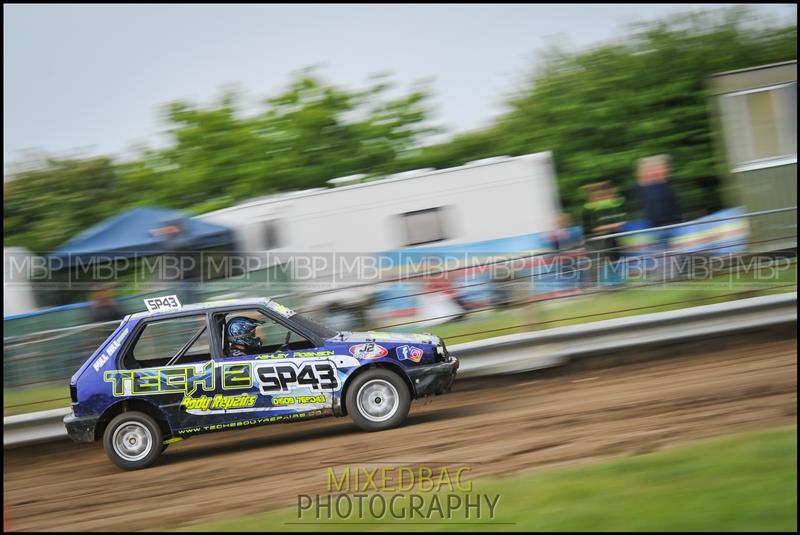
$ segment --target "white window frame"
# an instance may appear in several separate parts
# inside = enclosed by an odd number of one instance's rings
[[[448,232],[448,226],[445,220],[445,215],[448,211],[446,206],[435,206],[428,208],[413,210],[399,214],[403,227],[402,235],[403,239],[402,247],[413,247],[426,245],[445,241],[449,239]],[[411,236],[409,230],[409,223],[415,215],[425,214],[426,213],[431,213],[435,214],[438,226],[438,238],[432,240],[411,242]]]
[[[753,130],[750,120],[749,110],[745,109],[742,117],[746,132],[734,134],[731,130],[731,124],[723,119],[723,127],[725,134],[726,147],[732,167],[732,172],[736,173],[793,164],[797,163],[796,144],[794,148],[795,152],[764,158],[740,161],[733,161],[737,154],[741,154],[742,150],[741,144],[745,143],[752,154],[753,141]],[[785,87],[796,86],[796,81],[787,82],[732,92],[721,95],[723,114],[729,116],[741,110],[735,110],[731,107],[735,101],[731,98],[754,93],[773,91]],[[778,107],[774,107],[776,129],[781,123]],[[783,135],[779,128],[778,135]]]

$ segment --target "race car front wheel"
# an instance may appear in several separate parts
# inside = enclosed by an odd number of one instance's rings
[[[105,430],[103,440],[105,450],[109,458],[121,468],[129,470],[144,468],[153,464],[162,452],[162,434],[159,426],[154,419],[145,413],[130,411],[118,415],[112,419]]]
[[[346,398],[346,404],[348,412],[355,423],[362,429],[368,431],[376,431],[392,428],[401,424],[406,418],[410,409],[411,397],[408,387],[401,377],[396,373],[383,369],[371,369],[357,376],[348,390]]]

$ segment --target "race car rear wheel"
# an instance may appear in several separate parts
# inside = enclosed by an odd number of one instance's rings
[[[346,398],[346,404],[348,412],[355,423],[362,429],[368,431],[376,431],[392,428],[401,424],[406,418],[410,409],[411,397],[408,387],[401,377],[396,373],[383,369],[371,369],[357,376],[348,390]]]
[[[162,434],[159,426],[154,419],[145,413],[130,411],[118,415],[112,419],[105,430],[103,440],[105,450],[109,458],[121,468],[129,470],[144,468],[152,465],[162,452]]]

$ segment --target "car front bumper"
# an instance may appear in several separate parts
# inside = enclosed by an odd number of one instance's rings
[[[459,361],[455,356],[450,355],[447,361],[415,368],[407,369],[406,373],[414,386],[416,398],[447,393],[451,391],[459,366]]]
[[[71,439],[76,442],[95,442],[95,430],[98,420],[97,416],[87,417],[77,417],[73,414],[69,414],[64,417],[64,423],[68,434]]]

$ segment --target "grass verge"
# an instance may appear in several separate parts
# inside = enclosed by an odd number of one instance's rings
[[[309,531],[415,530],[456,531],[472,529],[514,531],[587,531],[632,530],[655,531],[720,530],[797,531],[797,447],[796,426],[782,428],[743,433],[699,441],[667,450],[590,465],[545,470],[504,479],[480,479],[473,481],[472,494],[500,495],[495,518],[468,519],[461,512],[448,521],[441,518],[399,520],[369,516],[316,524],[312,512],[300,521],[295,507],[255,515],[226,518],[182,528],[189,531]],[[425,494],[427,504],[433,495]]]

